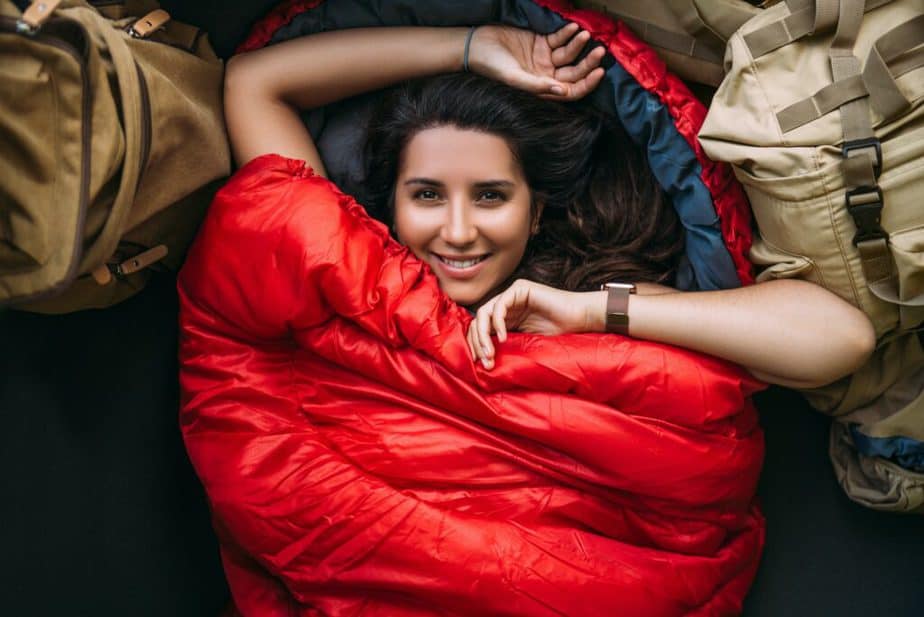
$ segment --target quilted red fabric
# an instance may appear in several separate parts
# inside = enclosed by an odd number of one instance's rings
[[[736,615],[756,570],[764,538],[764,522],[753,498],[763,455],[762,436],[749,395],[761,386],[736,366],[692,352],[614,335],[540,336],[514,333],[500,348],[496,368],[487,372],[470,360],[464,336],[470,315],[442,294],[432,273],[346,195],[298,161],[267,154],[242,168],[218,195],[180,276],[182,428],[188,451],[210,501],[232,596],[240,614],[261,617],[301,615],[572,615],[629,616]]]

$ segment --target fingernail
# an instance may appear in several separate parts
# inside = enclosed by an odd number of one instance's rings
[[[558,86],[553,86],[550,88],[550,92],[557,95],[562,95],[564,94],[564,90],[562,87]]]
[[[490,362],[487,358],[483,358],[482,361],[483,366],[487,369],[490,368]]]

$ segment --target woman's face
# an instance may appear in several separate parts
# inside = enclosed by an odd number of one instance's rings
[[[521,261],[534,223],[531,211],[531,194],[520,167],[503,138],[491,134],[445,126],[419,131],[405,147],[395,189],[395,230],[400,241],[432,268],[445,292],[456,302],[465,306],[474,306],[487,299],[511,276]]]

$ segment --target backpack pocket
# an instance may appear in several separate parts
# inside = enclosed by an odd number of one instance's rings
[[[890,239],[890,246],[895,265],[899,299],[905,303],[924,298],[924,225],[916,228],[893,234]],[[921,327],[924,322],[924,306],[915,306],[899,305],[900,319],[900,328],[910,330]]]

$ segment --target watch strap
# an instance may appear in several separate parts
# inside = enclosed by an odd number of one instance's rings
[[[601,290],[607,291],[605,330],[607,332],[628,335],[629,325],[628,307],[630,295],[636,293],[636,288],[634,284],[616,283],[605,283],[601,286]]]

